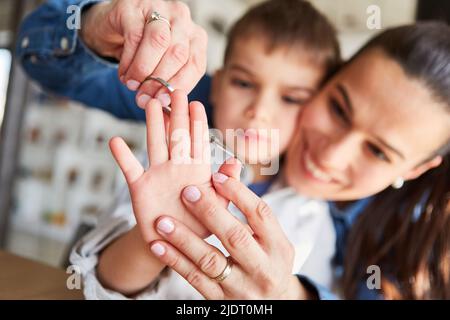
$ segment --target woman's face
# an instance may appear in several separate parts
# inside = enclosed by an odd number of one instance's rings
[[[379,50],[372,50],[362,55],[344,69],[307,105],[299,116],[298,129],[287,153],[286,174],[289,184],[305,195],[329,200],[346,201],[364,198],[382,191],[400,177],[406,180],[416,178],[426,171],[439,165],[441,160],[439,157],[429,160],[433,153],[447,142],[450,134],[450,117],[443,104],[436,101],[423,84],[405,74],[400,65]]]

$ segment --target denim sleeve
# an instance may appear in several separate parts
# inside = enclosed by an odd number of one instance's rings
[[[301,275],[297,275],[297,277],[306,290],[311,293],[320,300],[338,300],[339,298],[327,288],[316,283],[312,280],[306,276]]]
[[[75,10],[81,11],[90,5],[100,2],[100,0],[48,0],[26,17],[22,24],[19,32],[16,50],[16,57],[29,77],[36,81],[44,90],[82,103],[88,106],[101,109],[121,119],[145,120],[145,113],[135,104],[135,93],[128,90],[120,81],[117,74],[117,63],[103,59],[89,50],[78,37],[78,29],[70,26],[77,20],[70,20]]]

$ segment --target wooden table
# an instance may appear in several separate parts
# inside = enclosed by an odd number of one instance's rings
[[[79,300],[83,299],[83,294],[81,289],[68,290],[66,283],[69,276],[64,270],[51,267],[25,258],[19,257],[0,250],[0,300],[5,299],[12,300],[10,299],[45,300],[49,299],[62,300]]]

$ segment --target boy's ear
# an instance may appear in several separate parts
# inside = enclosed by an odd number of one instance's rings
[[[442,163],[443,159],[441,156],[437,156],[432,159],[420,165],[407,173],[404,177],[405,180],[413,180],[419,177],[426,172],[437,167]]]
[[[218,69],[214,74],[212,78],[212,83],[210,100],[213,105],[216,104],[217,97],[222,79],[223,78],[223,74],[224,72],[222,68],[220,69]]]

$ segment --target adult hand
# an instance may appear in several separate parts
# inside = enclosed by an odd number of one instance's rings
[[[83,14],[80,36],[90,49],[102,56],[113,57],[120,61],[118,72],[121,80],[129,89],[134,91],[139,90],[137,97],[137,102],[140,107],[144,108],[150,97],[155,97],[166,91],[161,85],[150,81],[140,85],[148,75],[159,77],[170,82],[176,88],[189,93],[204,74],[206,69],[207,33],[192,21],[187,4],[177,1],[147,0],[114,0],[96,4]],[[169,24],[161,20],[148,23],[151,15],[155,11],[168,20]]]
[[[188,210],[214,234],[219,238],[231,256],[234,263],[230,274],[221,283],[213,279],[223,272],[227,264],[227,259],[218,249],[205,242],[180,221],[170,217],[162,217],[157,220],[156,228],[164,240],[154,241],[151,246],[153,252],[159,259],[181,275],[207,299],[304,299],[309,298],[308,294],[292,271],[294,255],[294,248],[283,232],[278,222],[268,206],[245,186],[236,180],[221,174],[216,174],[213,179],[216,192],[234,203],[246,216],[249,226],[243,224],[222,206],[201,187],[191,186],[186,188],[183,193],[183,201]],[[174,226],[169,230],[163,227],[168,224]],[[198,197],[192,197],[193,193]]]

